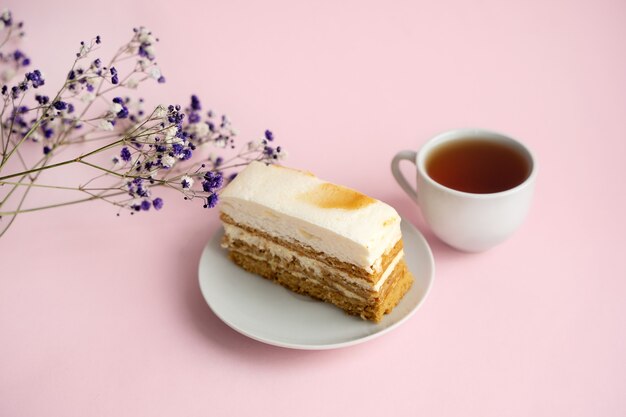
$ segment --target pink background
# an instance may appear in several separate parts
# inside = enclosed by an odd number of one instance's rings
[[[170,195],[162,212],[116,217],[113,207],[97,203],[23,215],[0,243],[0,416],[157,416],[256,415],[621,416],[626,415],[626,220],[626,111],[626,3],[620,0],[559,1],[301,2],[83,1],[44,2],[8,1],[17,19],[25,21],[28,35],[22,46],[47,75],[49,91],[63,79],[79,41],[100,34],[104,40],[103,56],[129,37],[132,26],[146,25],[159,35],[158,59],[168,83],[142,89],[151,103],[185,102],[195,92],[216,110],[229,114],[244,140],[255,138],[266,128],[273,128],[278,142],[291,152],[287,164],[313,171],[321,177],[362,190],[393,205],[425,234],[435,254],[436,282],[425,304],[410,321],[386,336],[358,346],[335,351],[307,352],[270,347],[235,333],[211,313],[198,290],[197,267],[201,251],[218,226],[217,215]],[[433,238],[416,208],[395,183],[388,164],[397,150],[415,149],[441,130],[472,126],[502,131],[520,139],[533,149],[541,166],[530,218],[512,239],[487,253],[470,255],[454,251]]]

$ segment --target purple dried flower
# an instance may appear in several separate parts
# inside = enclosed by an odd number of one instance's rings
[[[118,73],[115,67],[111,67],[110,69],[111,77],[111,83],[114,84],[118,84],[119,82]]]
[[[40,71],[36,69],[32,72],[28,72],[25,76],[27,80],[31,82],[33,88],[37,88],[44,85],[45,81],[42,77],[42,75]]]
[[[143,200],[141,203],[141,210],[146,211],[148,211],[150,209],[151,205],[150,201],[148,200]]]
[[[197,96],[196,95],[192,95],[191,98],[191,109],[194,111],[200,111],[201,109],[201,104]]]
[[[265,138],[269,141],[273,141],[274,137],[272,132],[270,130],[266,130],[265,133]]]
[[[211,193],[207,198],[207,204],[203,207],[208,208],[214,208],[217,204],[219,200],[219,198],[217,194],[215,193]]]
[[[123,147],[120,153],[120,157],[123,158],[121,159],[127,162],[131,160],[131,154],[128,148],[129,147]]]
[[[204,179],[206,179],[202,182],[203,190],[206,192],[212,193],[223,185],[223,176],[222,172],[209,171],[205,174]]]
[[[187,148],[185,149],[184,149],[181,156],[180,157],[181,160],[187,160],[191,158],[192,157],[192,153],[191,149]]]
[[[162,198],[158,197],[154,199],[152,203],[154,208],[157,210],[158,210],[162,209],[164,204]]]
[[[197,123],[201,121],[201,117],[198,113],[192,112],[191,112],[188,119],[189,123]]]
[[[59,100],[53,103],[53,107],[57,110],[62,111],[60,110],[65,110],[67,107],[67,103],[63,101]]]
[[[44,95],[36,95],[35,98],[37,102],[41,105],[44,105],[48,103],[49,101],[49,97]]]
[[[50,139],[54,134],[54,129],[48,126],[46,122],[44,122],[41,124],[41,128],[46,139]]]

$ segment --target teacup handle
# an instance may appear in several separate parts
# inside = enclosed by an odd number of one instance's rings
[[[416,161],[417,153],[413,151],[404,150],[397,153],[392,160],[391,165],[392,174],[398,183],[401,187],[417,204],[418,198],[416,189],[411,185],[409,183],[400,170],[399,166],[400,160],[406,160],[410,162],[415,165]]]

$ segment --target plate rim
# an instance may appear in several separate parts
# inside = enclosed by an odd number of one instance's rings
[[[292,343],[264,338],[258,336],[238,326],[225,318],[214,307],[205,293],[206,291],[205,284],[203,284],[202,273],[203,260],[207,252],[211,252],[211,246],[214,240],[219,236],[223,235],[223,227],[221,224],[208,240],[204,247],[198,263],[198,279],[200,290],[205,302],[213,313],[225,324],[230,328],[243,335],[256,341],[269,345],[284,348],[299,350],[329,350],[342,348],[357,345],[382,336],[395,329],[412,317],[425,301],[432,289],[435,277],[435,265],[433,253],[427,241],[419,229],[405,218],[401,216],[401,223],[412,229],[419,244],[423,246],[425,250],[425,255],[429,262],[431,271],[430,278],[427,286],[422,297],[408,313],[396,322],[379,331],[343,342],[320,344],[314,344]]]

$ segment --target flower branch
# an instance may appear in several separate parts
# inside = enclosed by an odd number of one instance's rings
[[[205,208],[215,207],[223,186],[235,177],[238,169],[254,160],[271,163],[286,156],[280,146],[273,146],[274,136],[268,129],[259,140],[237,144],[237,135],[228,118],[203,109],[200,99],[193,94],[187,108],[176,105],[159,105],[149,112],[144,111],[144,100],[123,94],[122,90],[136,90],[142,84],[150,82],[165,83],[165,78],[156,62],[155,46],[159,41],[146,28],[137,28],[128,42],[120,47],[106,65],[94,55],[103,41],[98,35],[89,42],[81,42],[64,82],[53,96],[41,93],[46,85],[44,74],[38,69],[29,71],[31,60],[21,50],[3,51],[23,34],[23,25],[14,23],[10,12],[6,11],[0,15],[0,33],[4,32],[0,46],[0,74],[3,82],[0,92],[0,237],[20,214],[97,200],[111,204],[119,210],[127,210],[131,213],[163,209],[164,199],[156,194],[160,188],[177,191],[187,200],[200,199]],[[39,183],[40,174],[70,166],[82,166],[99,172],[79,185]],[[83,193],[86,197],[31,207],[22,207],[32,189]],[[59,154],[72,151],[76,154],[59,161]],[[33,162],[37,149],[44,155]]]

